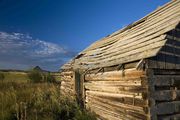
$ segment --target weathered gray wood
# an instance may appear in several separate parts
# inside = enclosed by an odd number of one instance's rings
[[[170,75],[165,75],[167,76],[161,75],[156,75],[156,77],[154,79],[153,84],[156,86],[176,86],[180,85],[180,76],[178,75],[172,75],[174,76]]]
[[[161,91],[158,91],[151,93],[153,98],[156,100],[161,101],[169,101],[180,100],[180,91],[178,90],[165,90]]]
[[[157,120],[157,114],[155,108],[156,102],[153,96],[149,95],[148,98],[148,103],[149,101],[148,105],[149,104],[148,112],[149,118],[147,119]],[[148,82],[149,92],[148,90],[149,94],[156,92],[155,91],[155,87],[153,83],[154,79],[154,73],[153,69],[147,69],[146,72]]]
[[[180,120],[180,114],[175,114],[171,115],[164,115],[166,116],[162,115],[164,116],[159,116],[158,119],[163,120]]]
[[[156,112],[158,115],[169,114],[175,114],[180,112],[180,101],[174,101],[172,102],[164,102],[156,105]]]

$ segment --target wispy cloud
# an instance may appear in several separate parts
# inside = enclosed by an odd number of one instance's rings
[[[39,65],[46,69],[52,70],[56,70],[59,69],[60,65],[61,65],[68,59],[74,56],[75,54],[75,52],[69,50],[64,47],[54,43],[48,42],[41,40],[32,38],[30,35],[19,33],[14,33],[0,32],[0,68],[10,68],[10,67],[14,69],[27,69],[36,65]]]

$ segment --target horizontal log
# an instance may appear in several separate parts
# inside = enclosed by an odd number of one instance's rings
[[[73,77],[69,75],[64,75],[61,77],[66,78],[72,79]]]
[[[132,105],[132,104],[136,106],[145,106],[143,107],[147,106],[147,101],[144,99],[136,98],[135,96],[131,97],[133,96],[129,96],[114,94],[105,94],[107,93],[103,94],[102,92],[98,93],[99,92],[94,93],[90,92],[89,94],[87,90],[86,92],[86,96],[91,96],[100,97],[104,99],[108,99],[113,101],[117,101],[121,103]]]
[[[74,90],[70,88],[62,86],[61,85],[61,89],[67,91],[74,92]]]
[[[147,60],[149,61],[148,64],[148,68],[152,68],[165,69],[180,69],[180,64],[176,64],[175,62],[172,63],[171,61],[171,63],[167,61],[163,60],[164,61],[154,60]],[[163,53],[159,52],[160,54],[164,54],[164,57],[165,55],[164,60],[165,58],[165,57],[171,58],[170,57],[172,56],[166,55]]]
[[[127,77],[125,76],[130,77],[137,77],[145,75],[145,72],[143,71],[139,71],[135,69],[126,69],[128,70],[113,71],[101,73],[93,74],[86,74],[85,79],[86,80],[123,80],[121,79]]]
[[[180,100],[180,90],[165,90],[161,91],[156,91],[152,93],[151,93],[153,98],[156,100],[161,101],[169,101]]]
[[[60,85],[65,88],[74,89],[74,85],[62,84],[64,85]]]
[[[101,81],[91,81],[85,82],[85,86],[86,84],[93,85],[99,85],[107,87],[105,86],[109,87],[107,86],[111,87],[120,86],[141,86],[142,84],[142,80],[138,79],[134,80],[133,81],[131,80],[117,81],[105,81],[107,80]]]
[[[172,115],[158,116],[158,119],[161,120],[180,120],[180,114],[172,114]]]
[[[62,79],[61,84],[72,84],[70,85],[74,84],[74,81],[63,81]]]
[[[111,93],[104,92],[94,91],[86,91],[87,95],[90,94],[91,95],[104,96],[114,97],[121,98],[125,97],[134,98],[135,100],[135,98],[139,99],[143,99],[144,98],[140,95],[135,96],[135,95],[119,94]]]
[[[112,110],[102,108],[104,107],[93,105],[89,105],[92,107],[90,107],[92,111],[94,111],[98,116],[99,114],[100,118],[102,118],[104,120],[122,120],[127,119],[125,120],[130,120],[130,118],[127,118],[127,117],[120,114],[119,114],[112,112]]]
[[[131,109],[126,107],[127,108],[124,108],[121,106],[118,107],[113,105],[113,104],[108,103],[101,100],[102,101],[94,100],[94,99],[88,103],[90,104],[88,105],[92,105],[101,106],[102,108],[111,110],[111,111],[120,115],[124,115],[123,116],[125,115],[132,119],[139,119],[137,118],[141,119],[145,119],[146,118],[146,114],[145,114],[141,112],[139,112],[136,110]],[[124,106],[126,106],[125,104]]]
[[[111,100],[109,99],[105,99],[100,97],[94,96],[87,96],[88,102],[86,103],[93,101],[95,101],[96,103],[96,101],[106,105],[107,104],[111,106],[115,107],[119,109],[121,108],[123,111],[123,109],[126,110],[131,110],[135,111],[139,113],[142,113],[143,114],[147,112],[145,108],[148,108],[143,106],[138,106],[134,104],[127,104],[116,101]]]
[[[72,81],[73,82],[74,81],[73,78],[61,77],[61,81],[67,81],[71,82]]]
[[[179,86],[180,84],[180,75],[165,75],[167,76],[161,75],[156,75],[154,79],[153,77],[153,85],[158,86]]]
[[[159,115],[168,114],[172,114],[179,113],[180,111],[180,101],[174,101],[172,102],[168,102],[160,103],[156,105],[156,113]]]
[[[109,86],[98,85],[86,84],[85,87],[85,89],[93,91],[98,91],[103,92],[114,93],[123,94],[121,93],[127,94],[131,94],[139,96],[142,96],[142,93],[147,91],[148,89],[147,87],[135,86],[117,86],[113,87]]]
[[[72,82],[66,82],[62,81],[61,84],[62,86],[65,85],[73,86],[75,84]]]
[[[68,71],[64,72],[61,72],[61,75],[69,76],[73,76],[73,71]]]

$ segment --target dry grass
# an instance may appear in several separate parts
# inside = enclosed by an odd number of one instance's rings
[[[0,119],[3,120],[94,120],[95,118],[94,114],[91,113],[87,111],[81,109],[77,104],[75,100],[68,98],[60,94],[60,86],[59,84],[49,83],[31,83],[27,82],[28,77],[24,75],[20,76],[19,74],[14,75],[14,76],[10,74],[5,74],[5,79],[4,81],[0,81]],[[9,79],[14,79],[12,80]]]

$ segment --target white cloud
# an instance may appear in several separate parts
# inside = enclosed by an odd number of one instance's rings
[[[38,56],[40,57],[47,56],[55,54],[64,54],[66,52],[64,48],[58,45],[53,43],[47,42],[37,39],[34,40],[31,36],[22,34],[20,33],[12,33],[0,32],[0,49],[7,50],[5,51],[9,52],[15,49],[17,50],[18,49],[25,51],[26,51],[32,55],[30,56]]]
[[[38,47],[38,49],[34,51],[35,53],[34,52],[35,55],[48,56],[54,54],[64,54],[66,52],[65,49],[56,44],[42,41],[40,40],[35,40],[34,42]]]
[[[23,67],[24,66],[30,65],[29,66],[37,65],[41,65],[45,67],[46,67],[47,63],[48,63],[51,68],[50,64],[52,64],[52,66],[56,66],[53,64],[58,64],[58,60],[60,65],[61,63],[64,59],[72,57],[74,54],[74,52],[70,51],[59,45],[54,43],[48,42],[41,40],[37,39],[33,39],[30,35],[19,33],[14,33],[0,32],[0,68],[2,65],[1,66],[2,62],[4,67],[4,61],[8,62],[10,64],[18,64],[19,67],[21,63]],[[59,66],[56,67],[59,68]]]

